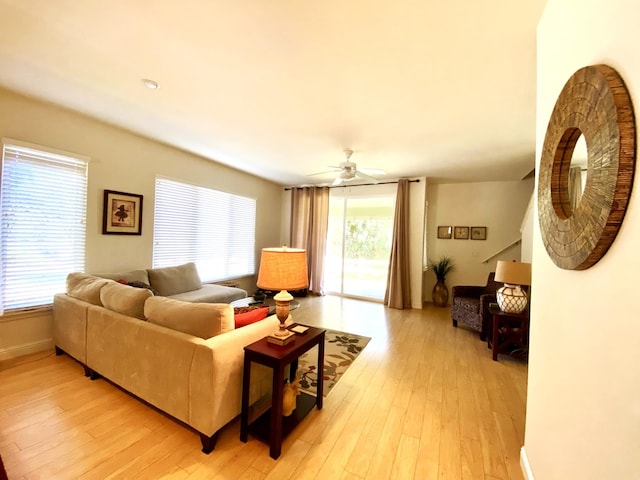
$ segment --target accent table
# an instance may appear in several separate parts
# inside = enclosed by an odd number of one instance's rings
[[[522,313],[513,313],[505,312],[494,306],[490,306],[489,310],[493,317],[492,328],[489,336],[488,345],[492,350],[493,361],[497,361],[498,354],[507,354],[519,358],[524,358],[528,355],[529,325],[529,310],[528,306]]]
[[[249,431],[259,437],[268,439],[270,446],[270,456],[276,460],[281,454],[282,438],[294,428],[315,405],[318,409],[322,409],[323,399],[323,375],[318,375],[315,398],[311,395],[301,392],[297,399],[296,408],[290,416],[286,417],[282,416],[283,404],[284,374],[286,365],[291,365],[290,372],[290,380],[294,379],[297,368],[298,358],[313,347],[318,345],[318,370],[322,371],[324,363],[324,348],[325,330],[309,326],[307,331],[302,334],[296,334],[294,341],[288,345],[280,346],[268,343],[266,337],[260,340],[244,347],[244,360],[240,438],[242,442],[247,442]],[[251,370],[251,361],[273,369],[272,397],[270,409],[255,419],[250,420],[249,403],[249,397]]]

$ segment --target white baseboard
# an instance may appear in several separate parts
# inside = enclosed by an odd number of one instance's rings
[[[0,361],[14,358],[51,349],[54,347],[53,339],[46,339],[41,341],[25,344],[4,349],[0,349]]]
[[[528,459],[524,445],[520,452],[520,464],[525,480],[535,480]]]

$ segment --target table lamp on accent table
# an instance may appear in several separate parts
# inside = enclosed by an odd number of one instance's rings
[[[498,261],[495,274],[495,281],[504,283],[505,285],[497,291],[496,295],[499,306],[503,312],[512,313],[520,313],[524,311],[528,302],[527,293],[520,287],[523,285],[531,285],[531,264],[512,261]]]
[[[308,279],[306,250],[302,249],[288,248],[284,246],[280,248],[263,248],[262,252],[257,283],[258,288],[265,290],[275,290],[280,292],[273,297],[276,304],[276,315],[280,323],[279,329],[273,334],[267,337],[269,343],[280,345],[285,345],[294,340],[295,334],[285,329],[285,322],[289,318],[290,304],[294,297],[286,290],[300,290],[308,287]]]

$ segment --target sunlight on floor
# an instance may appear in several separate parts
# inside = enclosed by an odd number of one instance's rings
[[[336,296],[327,295],[323,297],[316,297],[312,296],[298,299],[301,304],[300,310],[292,312],[294,321],[320,327],[324,327],[370,337],[371,341],[367,347],[368,350],[387,351],[389,339],[389,328],[388,309],[381,303],[345,298]],[[304,314],[305,305],[314,305],[314,311],[320,313],[311,317]]]

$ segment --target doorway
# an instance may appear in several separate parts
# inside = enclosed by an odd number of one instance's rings
[[[329,205],[329,217],[325,263],[325,275],[324,284],[326,292],[351,297],[379,301],[383,301],[386,288],[394,217],[396,190],[396,185],[376,185],[331,190]]]

